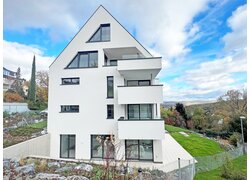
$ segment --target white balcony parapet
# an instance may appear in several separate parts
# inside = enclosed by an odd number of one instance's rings
[[[145,104],[162,103],[163,101],[163,85],[151,85],[149,86],[118,86],[118,104]]]
[[[118,60],[117,65],[117,69],[121,75],[122,75],[127,79],[134,79],[143,78],[154,79],[160,71],[162,67],[162,58],[160,57],[151,57],[149,58],[142,58],[126,59],[122,59]]]
[[[160,119],[140,120],[125,120],[119,119],[118,122],[118,138],[121,139],[148,139],[157,140],[164,139],[165,130],[164,129],[164,120]]]

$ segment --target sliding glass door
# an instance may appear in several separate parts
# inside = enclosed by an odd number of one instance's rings
[[[126,107],[128,107],[128,119],[152,119],[152,105],[150,104],[130,104]]]
[[[153,141],[151,140],[126,140],[125,143],[126,159],[129,160],[148,160],[152,161],[153,159]]]

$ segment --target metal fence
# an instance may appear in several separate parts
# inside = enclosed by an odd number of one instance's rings
[[[243,155],[243,147],[241,146],[237,148],[229,151],[220,153],[210,156],[204,156],[196,157],[194,158],[198,161],[196,165],[196,172],[204,172],[212,170],[222,166],[225,162],[225,159],[228,158],[232,160],[242,155]]]

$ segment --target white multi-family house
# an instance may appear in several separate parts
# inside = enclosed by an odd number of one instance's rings
[[[60,158],[81,159],[85,160],[110,158],[128,160],[159,162],[163,162],[163,152],[162,144],[165,136],[164,123],[160,116],[160,104],[163,100],[163,92],[162,85],[158,84],[156,77],[162,68],[162,61],[161,57],[154,57],[102,6],[100,6],[51,65],[49,71],[49,95],[48,118],[48,132],[50,135],[50,156],[54,158]]]

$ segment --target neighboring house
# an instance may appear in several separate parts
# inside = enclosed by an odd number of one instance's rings
[[[3,67],[3,91],[7,91],[9,88],[10,90],[10,88],[16,77],[16,72],[9,70]]]
[[[16,78],[17,72],[12,71],[7,69],[3,67],[3,90],[4,92],[10,89],[11,89],[11,85],[13,84],[17,77]],[[25,95],[27,95],[28,90],[28,86],[27,85],[23,85],[25,84],[23,83],[27,81],[24,79],[20,79],[21,83],[22,81],[23,86],[23,90]]]
[[[100,6],[72,40],[51,65],[49,71],[48,133],[50,134],[50,156],[53,158],[63,158],[91,160],[109,158],[154,162],[163,163],[163,153],[168,153],[167,148],[163,150],[163,141],[165,138],[164,122],[160,116],[160,105],[163,101],[163,92],[162,85],[157,84],[156,78],[162,67],[162,61],[161,57],[154,57],[109,13],[104,7]],[[112,146],[111,139],[115,139],[115,147]]]

